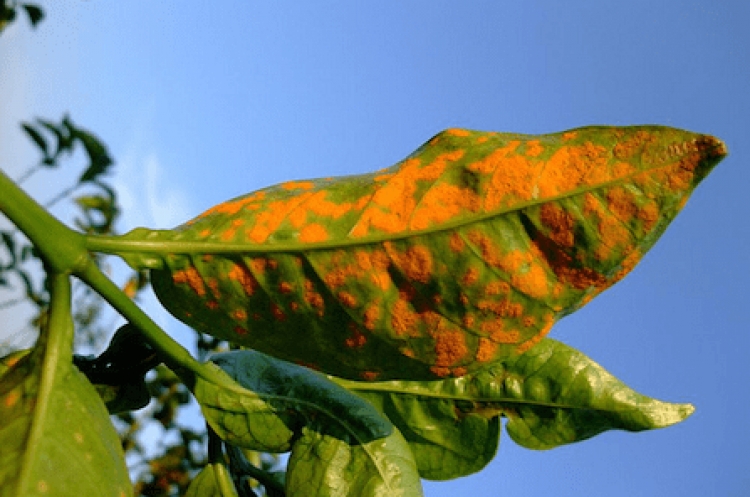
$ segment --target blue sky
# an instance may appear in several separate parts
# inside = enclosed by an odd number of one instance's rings
[[[556,326],[551,335],[582,350],[638,391],[664,400],[695,403],[698,411],[686,422],[667,429],[637,434],[613,432],[579,444],[540,453],[519,448],[504,436],[497,457],[482,473],[456,481],[424,484],[427,496],[479,495],[742,496],[750,486],[750,439],[747,352],[750,348],[745,297],[750,271],[749,133],[750,129],[750,4],[737,0],[526,1],[298,2],[201,2],[151,1],[103,2],[63,0],[43,3],[49,17],[33,33],[23,20],[0,37],[0,168],[16,174],[36,159],[16,123],[39,116],[54,120],[69,112],[76,123],[99,134],[118,161],[114,180],[126,210],[121,230],[139,226],[169,228],[226,199],[284,180],[366,172],[396,163],[439,130],[454,126],[485,130],[546,133],[589,124],[663,124],[714,134],[727,142],[731,154],[702,185],[662,239],[629,277]],[[59,185],[48,180],[28,185],[42,199]],[[158,319],[175,335],[185,331],[162,313]]]

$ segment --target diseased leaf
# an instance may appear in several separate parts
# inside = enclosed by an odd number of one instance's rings
[[[348,496],[369,497],[415,497],[423,495],[417,469],[408,445],[397,430],[385,438],[361,444],[356,440],[348,439],[347,432],[331,435],[329,427],[318,422],[317,427],[304,427],[301,436],[294,443],[289,461],[286,480],[287,497],[344,497]]]
[[[459,378],[433,382],[392,381],[388,382],[357,382],[337,380],[343,386],[367,399],[382,410],[401,432],[409,443],[423,478],[443,480],[466,475],[479,470],[492,459],[499,434],[499,416],[504,414],[509,420],[506,427],[513,440],[526,448],[547,449],[587,439],[608,430],[639,431],[664,427],[680,422],[695,410],[691,405],[666,403],[638,394],[582,353],[564,344],[547,338],[525,354],[491,365],[488,369]]]
[[[528,350],[546,335],[556,320],[574,311],[626,275],[654,243],[684,205],[691,191],[726,153],[723,143],[712,137],[659,126],[591,127],[538,136],[450,129],[439,134],[398,165],[371,174],[282,183],[219,205],[172,231],[136,230],[102,249],[120,254],[136,267],[152,266],[152,283],[157,296],[172,314],[200,331],[341,377],[371,380],[400,379],[423,380],[463,375]]]
[[[303,426],[317,419],[323,419],[325,424],[347,433],[350,439],[363,443],[389,435],[393,427],[370,404],[313,371],[249,350],[217,354],[211,361],[226,371],[226,382],[222,384],[211,383],[201,378],[196,379],[194,393],[208,422],[221,439],[231,444],[250,449],[269,452],[284,452],[289,450],[291,441]]]
[[[4,360],[4,372],[0,378],[0,485],[3,496],[53,496],[90,495],[120,497],[131,494],[131,486],[119,440],[102,402],[89,382],[59,352],[48,349],[42,334],[42,339],[31,353],[15,355],[12,360]]]

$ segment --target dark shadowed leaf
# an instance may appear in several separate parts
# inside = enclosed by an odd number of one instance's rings
[[[349,439],[362,443],[387,436],[393,427],[368,403],[317,373],[305,368],[284,362],[254,351],[236,351],[217,355],[211,360],[222,369],[226,381],[215,383],[197,377],[193,390],[207,420],[216,433],[226,442],[245,448],[270,452],[283,452],[289,450],[291,441],[303,426],[317,419],[324,419],[326,424],[348,434]],[[209,362],[208,367],[218,367]]]
[[[36,27],[41,21],[44,17],[44,13],[42,9],[37,5],[33,4],[24,3],[20,5],[26,12],[33,27]]]

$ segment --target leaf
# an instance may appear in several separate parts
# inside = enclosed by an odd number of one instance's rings
[[[448,480],[476,473],[485,467],[496,455],[501,431],[500,412],[493,411],[492,417],[473,411],[480,387],[471,383],[472,374],[463,378],[429,382],[410,382],[398,381],[367,383],[343,382],[342,385],[371,402],[398,428],[409,444],[422,478],[433,480]]]
[[[257,352],[246,350],[215,355],[208,367],[220,367],[225,372],[219,371],[227,380],[222,383],[211,382],[201,377],[197,377],[193,391],[210,426],[226,442],[248,449],[270,452],[288,452],[292,439],[303,426],[321,417],[328,425],[338,427],[360,443],[387,436],[391,432],[392,426],[368,403],[317,373],[304,368],[283,362]]]
[[[371,174],[284,183],[220,204],[173,231],[136,230],[103,248],[122,255],[136,267],[152,266],[152,285],[161,302],[172,314],[199,331],[340,377],[373,380],[399,379],[422,380],[459,376],[526,351],[545,336],[557,320],[579,308],[626,275],[654,243],[683,206],[692,191],[726,153],[723,143],[713,137],[658,126],[588,128],[537,136],[452,129],[439,134],[398,165]]]
[[[287,497],[342,497],[355,495],[359,497],[407,497],[423,495],[417,469],[408,446],[399,432],[395,431],[386,438],[360,444],[353,440],[347,440],[346,434],[328,435],[329,429],[318,424],[318,427],[303,427],[302,435],[293,445],[287,472]]]
[[[44,17],[44,13],[42,9],[38,6],[34,4],[23,3],[21,6],[26,12],[32,25],[32,27],[36,27],[41,21]]]
[[[26,123],[20,124],[28,136],[32,139],[43,154],[46,159],[49,155],[48,150],[48,146],[46,140],[35,128],[30,125]]]
[[[235,497],[238,495],[227,469],[223,464],[213,463],[209,463],[202,469],[189,485],[186,497]]]
[[[639,431],[665,427],[682,421],[695,410],[691,405],[666,403],[638,394],[579,351],[552,339],[544,339],[534,348],[522,355],[494,364],[487,369],[461,378],[432,382],[395,381],[366,383],[340,380],[341,384],[379,407],[405,436],[413,452],[422,478],[443,480],[463,476],[479,470],[492,459],[499,434],[499,415],[509,418],[506,428],[515,442],[529,449],[547,449],[584,440],[608,430]]]
[[[94,135],[77,127],[71,136],[80,140],[90,160],[90,164],[79,179],[80,183],[88,182],[96,180],[102,175],[107,173],[110,166],[114,163],[110,156],[104,144]]]
[[[4,496],[68,496],[73,495],[122,496],[131,494],[131,486],[119,440],[103,404],[86,378],[57,352],[47,348],[43,338],[32,352],[18,360],[4,361],[6,370],[0,378],[0,446],[4,447],[0,454],[0,493]]]

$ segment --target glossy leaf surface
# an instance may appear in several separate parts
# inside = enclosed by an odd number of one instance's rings
[[[231,444],[250,449],[271,452],[288,452],[292,440],[304,426],[316,419],[323,419],[326,426],[336,427],[337,432],[346,432],[348,439],[363,443],[389,435],[392,429],[390,423],[370,404],[314,371],[278,360],[257,352],[248,350],[218,354],[211,360],[226,372],[227,381],[221,385],[198,378],[194,391],[208,422],[221,439]]]
[[[371,380],[398,379],[419,380],[459,376],[528,350],[546,335],[556,320],[572,312],[626,275],[660,236],[696,186],[726,153],[723,143],[712,137],[659,126],[590,127],[537,136],[452,129],[442,132],[397,165],[368,175],[285,182],[221,204],[173,231],[135,230],[119,240],[131,245],[112,249],[137,267],[152,267],[152,284],[159,298],[172,314],[200,331],[341,377]]]
[[[362,444],[350,438],[346,432],[332,433],[330,428],[320,423],[315,426],[304,427],[300,438],[295,441],[289,461],[286,482],[287,497],[343,497],[347,496],[370,497],[418,497],[423,495],[416,465],[408,445],[397,430],[387,437]]]
[[[500,432],[500,414],[508,417],[507,430],[515,442],[529,449],[547,449],[584,440],[611,429],[638,431],[665,427],[683,420],[694,411],[692,405],[666,403],[638,394],[579,351],[552,339],[544,339],[536,347],[522,355],[492,365],[486,370],[459,378],[433,382],[392,381],[371,383],[342,381],[342,385],[362,396],[380,408],[403,434],[409,443],[423,478],[441,480],[463,476],[481,470],[494,456]]]
[[[131,494],[131,486],[118,436],[111,423],[107,411],[95,390],[83,375],[58,351],[48,350],[43,338],[32,352],[22,357],[15,355],[5,362],[0,380],[0,496],[55,496],[90,495],[123,497]]]

